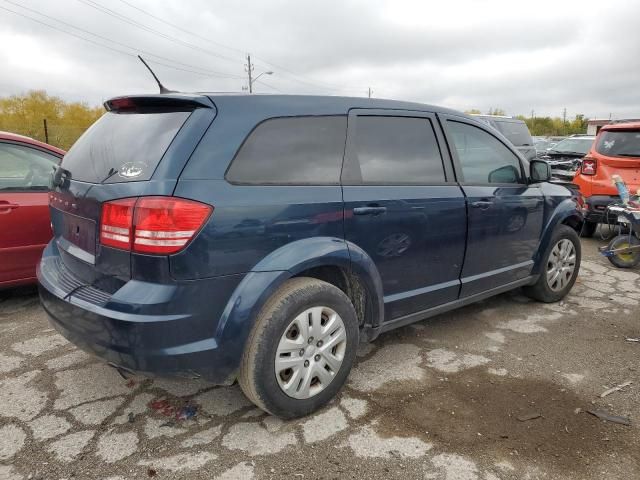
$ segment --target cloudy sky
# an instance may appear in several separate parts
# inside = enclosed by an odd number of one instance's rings
[[[530,2],[478,0],[427,1],[339,0],[308,1],[294,0],[249,1],[187,0],[0,0],[0,96],[41,88],[67,99],[98,103],[114,95],[157,91],[154,82],[134,56],[141,52],[168,87],[184,91],[239,91],[246,85],[245,56],[248,51],[255,63],[254,75],[271,70],[273,75],[263,75],[255,84],[255,91],[364,96],[370,86],[375,96],[443,105],[462,110],[500,108],[511,114],[561,115],[564,107],[569,118],[580,112],[590,117],[640,117],[640,2],[619,0],[604,2],[541,0]]]

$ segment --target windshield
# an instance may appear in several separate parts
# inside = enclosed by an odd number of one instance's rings
[[[586,155],[590,149],[593,143],[593,138],[584,138],[577,137],[573,138],[568,138],[559,142],[552,148],[551,153],[578,153],[584,155]]]
[[[521,146],[531,146],[533,143],[529,130],[524,122],[511,122],[495,120],[493,122],[498,130],[514,145],[518,147]]]
[[[601,154],[608,156],[635,157],[640,157],[640,131],[626,131],[612,130],[601,132],[596,145],[596,151]]]
[[[146,180],[150,179],[165,152],[191,112],[177,112],[147,113],[121,113],[107,112],[84,133],[63,158],[62,167],[70,172],[73,179],[93,183],[113,183]]]

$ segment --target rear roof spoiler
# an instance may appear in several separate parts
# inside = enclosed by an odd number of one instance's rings
[[[183,111],[191,111],[200,108],[214,108],[212,101],[206,96],[185,95],[177,94],[164,94],[125,96],[115,97],[104,102],[104,108],[110,112],[129,112],[127,113],[140,112]]]

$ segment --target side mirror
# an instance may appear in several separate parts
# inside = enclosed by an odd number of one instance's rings
[[[551,169],[548,163],[542,160],[535,159],[530,161],[530,177],[533,182],[546,182],[550,180],[552,175],[551,173]]]

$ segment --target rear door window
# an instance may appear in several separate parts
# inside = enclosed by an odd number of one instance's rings
[[[345,144],[347,119],[343,116],[321,116],[317,117],[288,117],[269,119],[258,125],[248,137],[238,151],[227,172],[226,177],[231,183],[248,184],[301,185],[337,185],[339,181]]]
[[[441,153],[432,124],[429,118],[381,116],[358,116],[353,133],[350,126],[350,149],[343,177],[343,184],[411,184],[426,185],[446,182]]]
[[[596,145],[596,151],[601,154],[606,156],[621,157],[629,157],[640,158],[640,131],[636,130],[621,131],[617,130],[606,130],[601,132]]]
[[[92,183],[115,183],[133,181],[149,180],[167,149],[190,114],[190,112],[180,111],[176,112],[148,113],[121,113],[107,112],[84,133],[64,157],[62,167],[71,172],[72,179]]]
[[[461,168],[464,182],[468,184],[513,184],[524,183],[519,158],[500,141],[496,138],[478,127],[455,121],[448,121],[447,125],[450,132]]]

